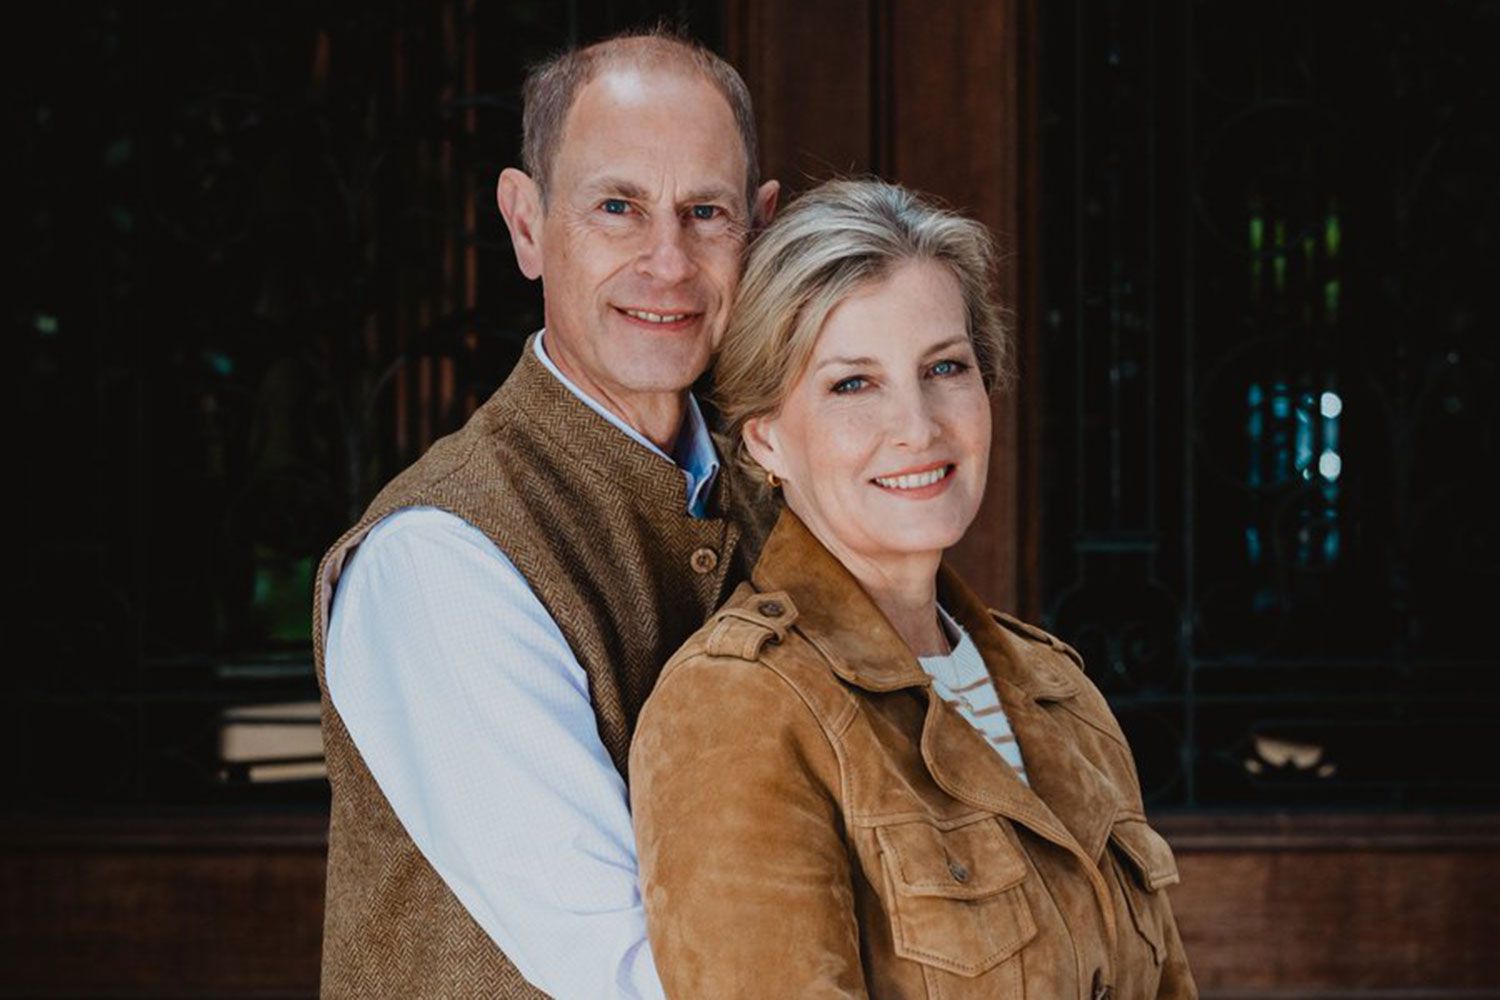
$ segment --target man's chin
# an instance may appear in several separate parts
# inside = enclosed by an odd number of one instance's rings
[[[710,356],[707,350],[697,345],[683,345],[680,350],[660,349],[649,352],[649,357],[635,356],[615,359],[610,368],[616,381],[639,393],[686,392],[708,368]]]

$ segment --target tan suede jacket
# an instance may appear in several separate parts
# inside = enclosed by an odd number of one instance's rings
[[[1197,996],[1164,887],[1179,881],[1172,851],[1146,823],[1130,751],[1104,699],[1084,675],[1072,649],[1043,632],[987,610],[946,568],[939,578],[939,601],[967,629],[984,657],[1020,744],[1031,784],[1028,788],[974,728],[931,691],[929,679],[898,635],[841,564],[789,513],[783,513],[751,577],[668,664],[641,715],[630,754],[631,789],[650,942],[667,993],[685,1000],[761,997],[1024,998],[1098,1000]]]

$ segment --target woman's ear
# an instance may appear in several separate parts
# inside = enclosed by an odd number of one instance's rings
[[[519,268],[527,278],[534,280],[542,275],[542,225],[544,212],[540,188],[529,175],[515,168],[506,168],[499,176],[496,193],[498,207],[510,233],[513,247]]]
[[[780,450],[775,417],[751,417],[745,423],[742,430],[742,436],[746,450],[759,466],[782,479],[786,479],[786,470]]]

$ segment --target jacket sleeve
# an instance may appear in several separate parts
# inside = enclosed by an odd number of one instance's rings
[[[631,791],[649,936],[656,964],[668,997],[734,997],[865,998],[849,858],[837,796],[839,762],[821,725],[793,689],[770,669],[754,662],[698,656],[672,666],[644,708],[631,751]]]

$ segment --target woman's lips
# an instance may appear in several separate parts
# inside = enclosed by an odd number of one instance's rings
[[[875,477],[870,481],[886,492],[912,499],[924,499],[936,495],[946,489],[951,483],[956,464],[948,463],[934,463],[929,465],[901,471],[888,476]]]

